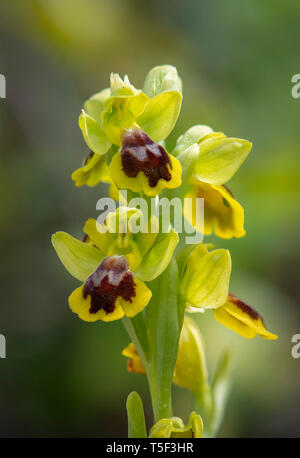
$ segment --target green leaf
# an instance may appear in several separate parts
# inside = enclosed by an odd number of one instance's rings
[[[178,75],[177,70],[174,66],[168,65],[163,65],[155,67],[150,71],[146,77],[144,85],[144,92],[151,98],[162,92],[167,91],[175,91],[182,92],[182,81]]]
[[[249,141],[236,138],[223,138],[216,140],[215,139],[204,141],[200,146],[199,160],[195,169],[195,172],[199,179],[205,182],[215,185],[221,185],[227,182],[235,173],[251,151],[252,145]]]
[[[183,304],[177,302],[178,268],[175,260],[173,257],[166,271],[151,284],[153,296],[146,310],[151,359],[147,372],[150,388],[153,406],[155,421],[172,416],[171,393],[172,380],[177,357],[179,340],[183,318]]]
[[[106,100],[110,97],[111,92],[109,88],[107,88],[90,97],[84,104],[84,108],[87,114],[99,122],[101,121],[101,115],[105,105]]]
[[[81,130],[86,143],[91,150],[95,153],[99,155],[103,155],[109,150],[110,144],[107,138],[101,125],[95,119],[90,116],[83,110],[79,118],[79,126]]]
[[[178,235],[173,229],[168,233],[162,233],[158,235],[154,243],[151,248],[143,258],[142,262],[135,273],[138,278],[144,281],[151,281],[158,277],[167,267],[169,263],[179,240]]]
[[[104,257],[101,251],[76,239],[64,232],[57,232],[52,237],[52,243],[55,250],[63,265],[72,276],[81,281],[85,281],[88,277],[98,266]]]
[[[172,153],[176,157],[195,143],[199,143],[205,137],[214,131],[208,126],[204,125],[195,125],[189,129],[177,139],[176,145]]]
[[[182,99],[182,95],[176,91],[167,91],[159,94],[152,98],[146,106],[144,112],[138,117],[136,121],[152,140],[158,142],[165,139],[170,133],[174,127],[180,112]]]
[[[134,391],[129,394],[126,404],[128,420],[128,438],[147,438],[147,434],[146,429],[144,413],[143,404],[141,399],[137,392]]]
[[[187,265],[185,274],[180,285],[180,293],[188,305],[201,308],[216,308],[223,305],[226,301],[228,296],[229,283],[231,270],[231,259],[229,251],[225,249],[217,249],[201,256],[203,246],[199,245],[190,256]],[[199,251],[199,256],[196,255]]]

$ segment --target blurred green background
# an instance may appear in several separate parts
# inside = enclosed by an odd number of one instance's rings
[[[125,398],[133,388],[142,394],[148,413],[150,405],[145,377],[129,374],[120,351],[129,342],[121,322],[85,324],[69,311],[66,298],[78,283],[64,270],[50,245],[50,235],[57,230],[65,230],[79,237],[83,221],[88,217],[97,215],[95,204],[107,189],[75,188],[69,175],[78,167],[87,151],[76,122],[83,100],[107,85],[110,72],[126,73],[138,88],[151,67],[166,63],[176,65],[184,83],[184,102],[182,112],[173,135],[173,139],[191,125],[198,123],[207,124],[230,135],[249,139],[255,144],[250,157],[229,185],[246,210],[246,236],[243,240],[217,241],[217,245],[230,248],[233,260],[231,290],[257,308],[265,318],[269,329],[279,335],[279,341],[269,342],[259,338],[249,341],[220,326],[210,313],[197,317],[205,338],[209,368],[212,372],[222,348],[229,346],[235,355],[234,385],[221,435],[225,437],[300,437],[300,361],[291,357],[291,336],[300,332],[299,281],[300,254],[299,229],[300,101],[291,97],[291,76],[300,72],[299,42],[300,5],[298,1],[220,0],[154,0],[150,2],[139,0],[13,0],[0,3],[0,72],[7,78],[7,99],[0,99],[1,290],[0,331],[7,338],[7,359],[0,360],[0,436],[84,436],[121,437],[127,434]],[[190,400],[185,390],[175,389],[176,413],[186,418]]]

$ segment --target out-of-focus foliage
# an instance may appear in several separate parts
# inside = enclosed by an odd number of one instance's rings
[[[206,345],[208,365],[213,368],[224,345],[231,347],[235,357],[234,386],[221,436],[299,436],[300,400],[298,386],[300,362],[290,356],[291,336],[300,331],[298,272],[300,267],[298,235],[300,184],[299,125],[300,101],[291,97],[291,76],[299,71],[298,33],[300,17],[300,3],[292,0],[267,2],[248,0],[243,2],[215,0],[166,1],[116,0],[14,0],[0,4],[0,71],[7,79],[7,99],[0,99],[1,289],[0,332],[7,337],[7,360],[0,360],[0,436],[123,436],[127,435],[125,401],[130,390],[135,389],[142,394],[146,413],[150,411],[144,378],[127,373],[121,350],[128,342],[121,324],[88,324],[76,319],[69,310],[64,298],[77,286],[58,262],[50,246],[50,234],[62,228],[80,237],[82,221],[96,214],[96,200],[108,192],[105,187],[75,189],[70,176],[87,151],[77,124],[82,101],[106,85],[111,71],[132,74],[132,83],[138,87],[142,84],[144,74],[153,66],[168,62],[176,66],[185,83],[183,112],[168,146],[191,125],[199,123],[253,141],[253,150],[246,163],[229,185],[246,209],[246,238],[226,242],[233,259],[231,291],[262,311],[268,325],[280,338],[275,343],[245,340],[219,325],[209,313],[197,317]],[[175,415],[187,420],[187,392],[176,388],[175,394],[181,407]]]

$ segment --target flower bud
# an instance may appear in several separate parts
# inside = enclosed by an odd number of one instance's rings
[[[162,419],[159,421],[151,428],[149,436],[151,438],[201,438],[203,430],[203,424],[202,420],[200,416],[193,411],[190,416],[188,425],[184,425],[182,419],[178,417],[173,417],[166,419]]]
[[[187,388],[193,392],[196,392],[200,386],[205,385],[207,381],[207,371],[204,351],[202,339],[198,328],[193,320],[189,317],[185,317],[180,338],[178,355],[173,380],[178,385]]]

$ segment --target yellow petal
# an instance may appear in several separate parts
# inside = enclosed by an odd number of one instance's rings
[[[114,321],[120,319],[124,316],[124,312],[121,306],[116,301],[115,308],[113,312],[108,314],[102,309],[95,313],[90,313],[91,302],[91,298],[89,295],[84,299],[83,292],[84,287],[83,285],[73,291],[69,298],[69,304],[72,311],[78,315],[80,319],[89,322],[94,322],[100,320],[107,322]]]
[[[214,231],[217,236],[227,239],[234,237],[239,238],[245,236],[244,223],[244,211],[242,207],[234,198],[229,190],[224,186],[215,186],[193,178],[192,181],[192,190],[185,196],[193,199],[200,198],[204,198],[204,233],[209,236]],[[189,212],[186,209],[184,214],[188,221],[195,227],[196,225],[195,211]],[[193,203],[193,210],[195,210],[196,200]]]
[[[105,155],[101,156],[96,154],[93,154],[87,159],[85,164],[81,167],[76,170],[72,173],[72,180],[75,181],[75,185],[78,187],[85,185],[92,187],[97,185],[98,183],[103,182],[107,183],[111,182],[108,173],[108,167],[106,161]]]
[[[121,306],[124,312],[127,317],[132,317],[136,315],[144,309],[148,304],[150,300],[152,295],[151,291],[145,284],[145,283],[135,277],[134,276],[135,292],[135,297],[132,298],[131,301],[125,301],[122,297],[118,297],[116,301],[116,306]]]
[[[215,310],[214,311],[214,315],[217,320],[227,327],[235,331],[246,338],[252,338],[257,335],[269,340],[274,340],[278,338],[278,336],[268,331],[262,318],[256,310],[233,295],[229,295],[228,300],[223,306]]]

